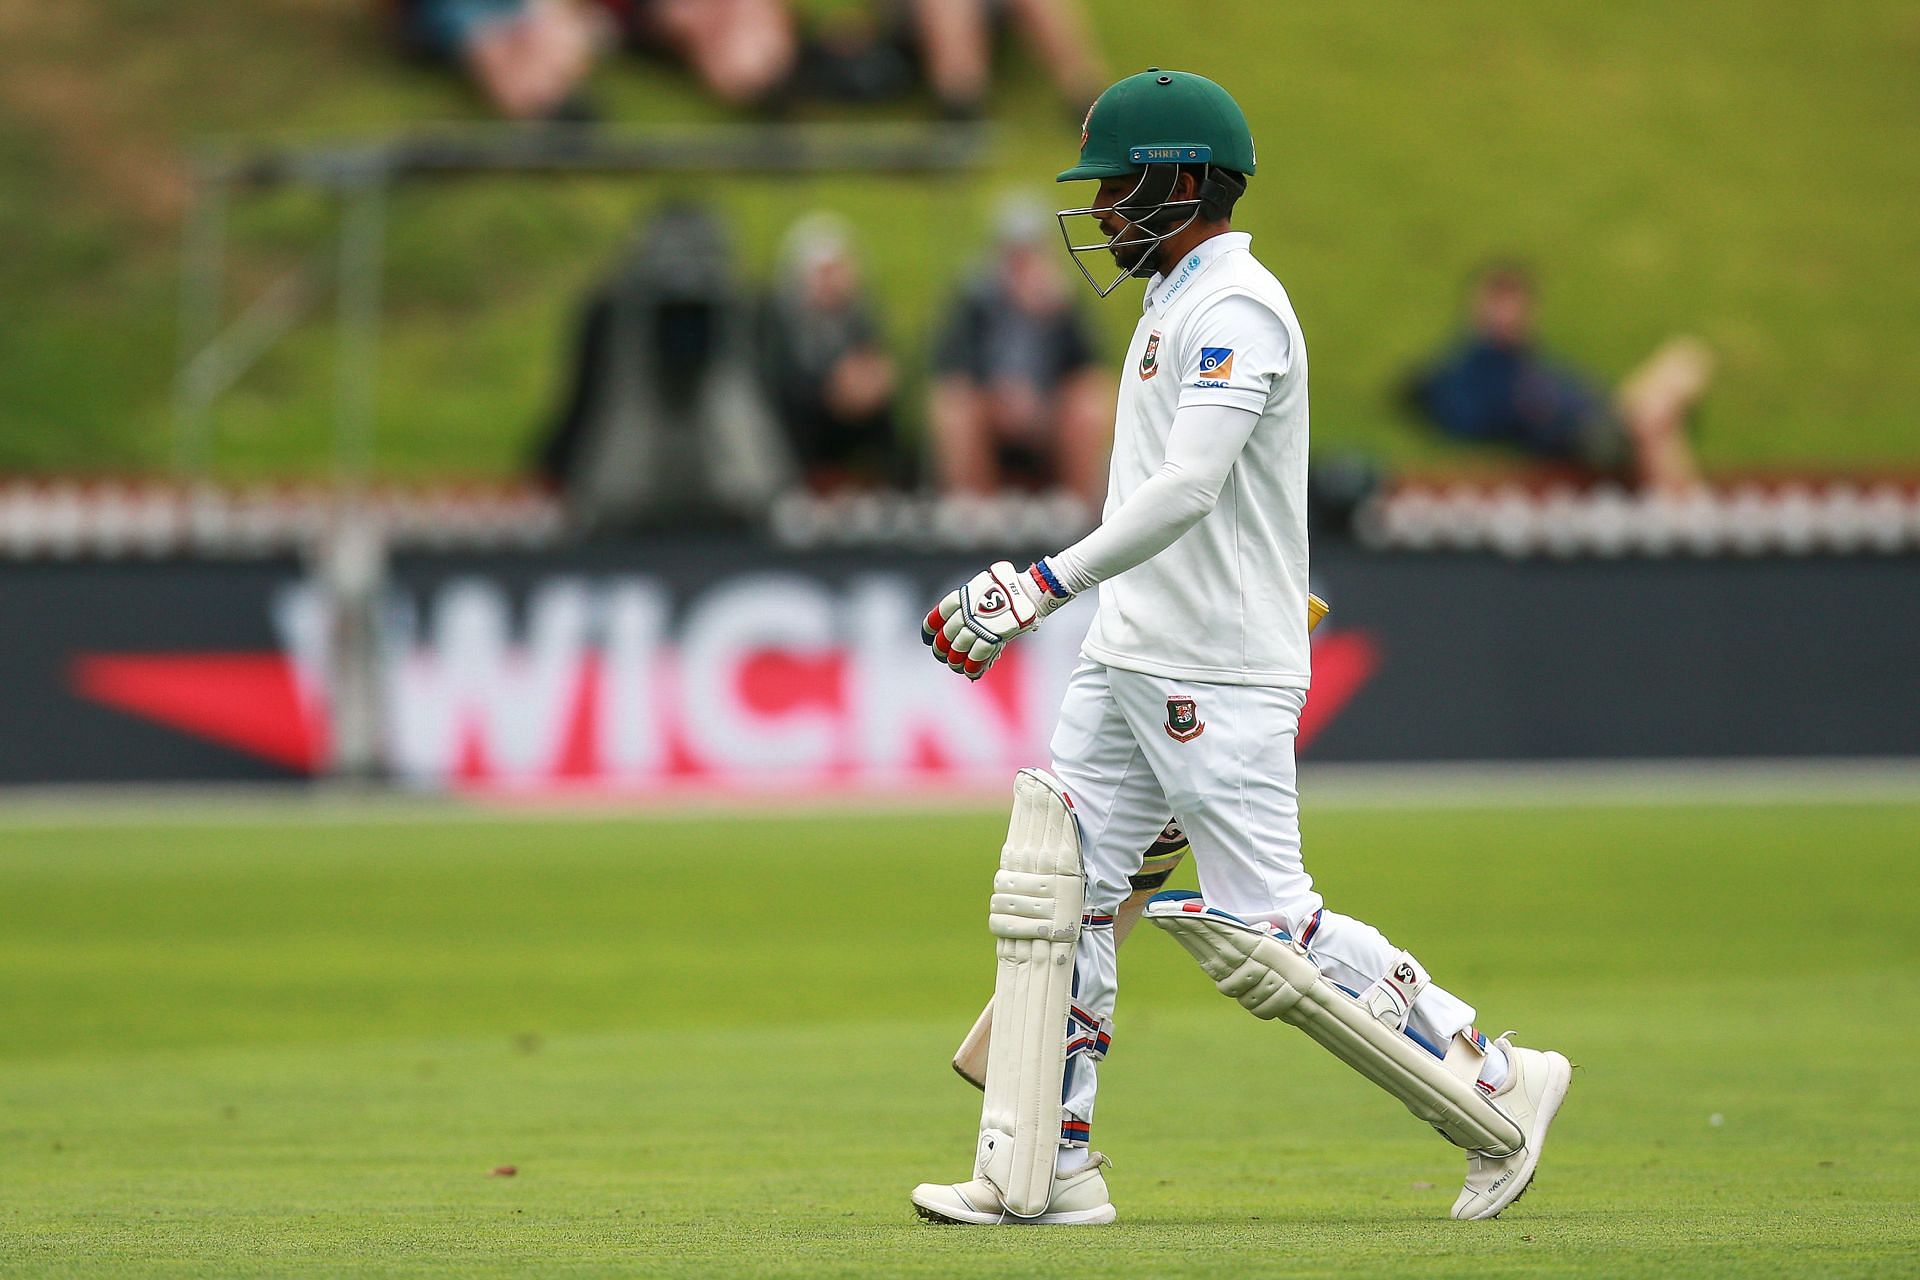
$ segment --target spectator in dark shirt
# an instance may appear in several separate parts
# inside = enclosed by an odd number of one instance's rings
[[[402,38],[419,54],[463,65],[492,104],[506,116],[518,119],[563,118],[586,113],[579,91],[591,65],[604,17],[578,0],[391,0]]]
[[[1067,489],[1097,509],[1105,490],[1104,462],[1112,413],[1112,387],[1097,363],[1091,335],[1067,292],[1049,232],[1052,219],[1021,203],[1002,207],[992,262],[967,282],[953,305],[934,349],[930,417],[941,488],[948,493],[987,494],[1010,489]]]
[[[1710,381],[1713,357],[1697,339],[1676,338],[1663,345],[1610,396],[1581,374],[1546,357],[1538,347],[1535,329],[1537,291],[1530,273],[1515,263],[1498,263],[1479,272],[1471,288],[1468,333],[1434,364],[1415,373],[1406,386],[1409,405],[1445,435],[1459,440],[1504,445],[1540,459],[1571,465],[1596,476],[1615,477],[1665,491],[1684,491],[1698,485],[1698,472],[1687,437],[1687,417]]]
[[[781,278],[767,301],[762,325],[761,362],[769,398],[785,431],[808,487],[821,493],[888,486],[905,487],[913,481],[911,462],[899,443],[894,410],[895,370],[862,287],[846,224],[829,213],[802,218],[789,233],[782,257]]]

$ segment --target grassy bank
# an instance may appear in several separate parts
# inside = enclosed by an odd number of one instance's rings
[[[1765,0],[1732,14],[1706,2],[1524,8],[1480,2],[1417,9],[1221,0],[1171,36],[1116,0],[1092,0],[1101,39],[1116,71],[1162,62],[1212,73],[1240,95],[1255,125],[1262,167],[1241,219],[1293,293],[1313,348],[1316,444],[1414,462],[1459,458],[1405,426],[1387,393],[1394,376],[1448,333],[1463,272],[1492,253],[1525,254],[1543,273],[1552,344],[1601,376],[1617,377],[1670,332],[1699,332],[1722,354],[1722,379],[1702,422],[1701,452],[1710,467],[1915,465],[1920,454],[1920,233],[1909,195],[1920,179],[1920,27],[1908,6],[1877,0],[1820,13]],[[485,114],[453,76],[396,59],[360,0],[83,0],[0,12],[0,243],[0,470],[144,471],[165,466],[186,154],[209,138],[334,138]],[[994,102],[999,141],[990,175],[963,184],[494,182],[404,193],[393,211],[377,461],[389,475],[511,473],[553,404],[572,306],[645,209],[672,195],[714,197],[730,212],[749,271],[762,272],[790,217],[821,203],[855,219],[896,340],[916,360],[938,301],[975,246],[994,192],[1016,187],[1055,202],[1049,178],[1076,144],[1075,121],[1016,60]],[[281,347],[220,408],[217,465],[237,477],[325,471],[332,385],[330,336],[318,320]],[[290,195],[249,205],[237,214],[236,296],[259,289],[331,223],[321,203]],[[595,86],[611,118],[629,122],[724,120],[677,70],[627,61],[603,67]],[[1116,299],[1096,311],[1116,355],[1136,313]]]

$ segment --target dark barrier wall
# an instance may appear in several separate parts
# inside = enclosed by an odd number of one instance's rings
[[[298,776],[298,771],[196,734],[180,732],[172,723],[81,695],[76,665],[90,655],[152,654],[190,663],[233,651],[272,654],[281,644],[266,605],[276,587],[299,576],[294,564],[34,564],[0,565],[0,783],[57,781],[244,780]]]
[[[1089,606],[1063,611],[976,688],[936,667],[920,649],[917,620],[936,595],[978,567],[970,558],[865,554],[779,555],[750,542],[679,539],[547,556],[410,559],[398,564],[380,628],[379,706],[396,777],[423,788],[646,790],[690,784],[742,791],[990,782],[1039,759]],[[1515,562],[1480,557],[1327,552],[1315,560],[1315,588],[1335,605],[1315,644],[1315,686],[1302,736],[1306,755],[1350,761],[1920,755],[1920,561],[1906,558]],[[295,563],[0,565],[0,782],[304,777],[328,759],[330,638],[319,596]]]
[[[1348,760],[1920,755],[1920,559],[1631,560],[1562,562],[1398,555],[1385,557],[1324,556],[1314,571],[1344,623],[1376,633],[1385,652],[1376,676],[1315,744],[1321,758]]]

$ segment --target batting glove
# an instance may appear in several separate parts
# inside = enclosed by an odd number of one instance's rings
[[[925,617],[922,640],[932,648],[935,658],[975,681],[995,662],[1009,640],[1038,626],[1041,620],[1072,598],[1043,559],[1022,572],[1007,561],[999,561],[947,596]]]

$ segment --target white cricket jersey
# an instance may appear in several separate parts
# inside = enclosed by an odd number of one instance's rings
[[[1250,235],[1230,232],[1203,241],[1171,274],[1152,278],[1121,378],[1105,518],[1164,464],[1173,416],[1180,406],[1223,405],[1261,414],[1213,509],[1164,551],[1100,584],[1098,610],[1081,650],[1086,657],[1113,667],[1198,682],[1305,688],[1311,683],[1307,627],[1308,553],[1306,511],[1308,440],[1307,361],[1303,336],[1284,288],[1250,252]]]

